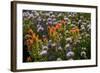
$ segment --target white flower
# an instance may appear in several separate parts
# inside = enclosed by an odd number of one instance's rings
[[[55,21],[54,20],[53,24],[57,24],[59,22]]]
[[[79,23],[83,22],[82,21],[81,18],[78,22]]]
[[[84,22],[81,24],[86,25],[86,23]]]
[[[82,50],[86,50],[86,48],[84,47],[82,47]]]
[[[72,38],[70,37],[65,39],[67,40],[65,41],[72,41]]]
[[[79,43],[80,43],[80,39],[78,39],[77,41],[76,39],[76,44]]]
[[[68,21],[68,17],[63,17],[65,18],[63,19]]]
[[[34,12],[36,16],[39,16],[39,13],[36,11]]]
[[[83,52],[82,50],[81,55],[85,60],[87,57],[86,52],[84,51]]]
[[[40,16],[39,18],[38,16],[37,21],[41,21],[42,20]]]
[[[50,43],[53,41],[51,40],[47,41]]]
[[[34,16],[33,15],[32,13],[30,14],[29,15],[30,18]]]
[[[58,50],[62,50],[62,49],[61,45],[59,48],[58,46]]]
[[[89,37],[91,35],[87,34],[86,33],[86,37]]]
[[[38,28],[42,25],[39,24],[37,24],[37,28]]]
[[[62,59],[61,58],[57,58],[57,61],[62,61]]]
[[[40,55],[47,55],[47,50],[42,50],[40,53]]]
[[[82,39],[81,35],[80,37],[79,35],[79,40]]]
[[[67,59],[69,60],[73,60],[73,58],[69,58],[71,59]]]
[[[69,33],[69,31],[67,30],[64,32]]]
[[[88,31],[90,28],[91,30],[91,25],[89,23],[87,26]]]
[[[45,13],[46,16],[50,16],[50,13]]]
[[[75,25],[73,24],[71,24],[71,27],[75,27]]]
[[[56,46],[56,43],[53,43],[52,45],[53,47]]]
[[[89,24],[91,22],[88,20],[85,22]]]
[[[85,17],[81,16],[80,16],[81,19]]]
[[[58,17],[62,16],[62,13],[60,13],[57,15]]]
[[[81,25],[81,29],[84,30],[85,29],[84,25]]]
[[[28,16],[27,12],[23,12],[23,16],[27,17]]]
[[[69,24],[71,24],[71,20],[69,18],[68,23]]]
[[[53,11],[48,12],[51,14],[53,14]]]
[[[46,46],[42,46],[42,50],[48,50],[48,47]]]
[[[65,47],[66,48],[70,47],[70,44],[66,44]]]
[[[51,15],[52,18],[56,17],[54,16],[56,15]]]
[[[73,15],[69,14],[68,17],[71,17]]]

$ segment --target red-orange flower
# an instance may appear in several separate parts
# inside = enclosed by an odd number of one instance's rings
[[[57,23],[55,27],[57,30],[62,27],[60,26],[63,25],[59,23],[58,24]]]

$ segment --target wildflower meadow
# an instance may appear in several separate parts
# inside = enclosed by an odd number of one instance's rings
[[[23,62],[36,62],[53,61],[76,60],[82,60],[91,59],[91,14],[89,13],[72,12],[68,12],[52,11],[48,11],[30,10],[23,10],[22,14],[23,14],[23,49]]]

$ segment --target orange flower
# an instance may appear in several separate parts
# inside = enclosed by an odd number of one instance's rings
[[[58,30],[61,26],[63,24],[57,23],[59,24],[56,24],[55,28]]]
[[[39,36],[34,33],[33,34],[33,41],[35,42],[39,40]]]
[[[51,34],[52,33],[56,31],[56,29],[53,25],[50,29]]]
[[[79,30],[78,27],[75,27],[70,30],[72,37],[73,35],[74,40],[78,38],[79,34]]]
[[[75,27],[71,29],[70,32],[74,33],[77,32],[79,33],[79,31],[78,27]]]

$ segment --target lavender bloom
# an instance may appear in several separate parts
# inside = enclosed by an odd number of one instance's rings
[[[53,23],[52,18],[48,18],[47,20],[47,24],[51,24],[50,25]]]
[[[70,51],[66,53],[66,57],[68,58],[72,58],[74,56],[74,52],[72,51]]]
[[[37,32],[44,31],[44,28],[41,26],[40,25],[37,29]]]
[[[48,23],[46,24],[52,25],[53,24],[52,21],[48,21]]]

